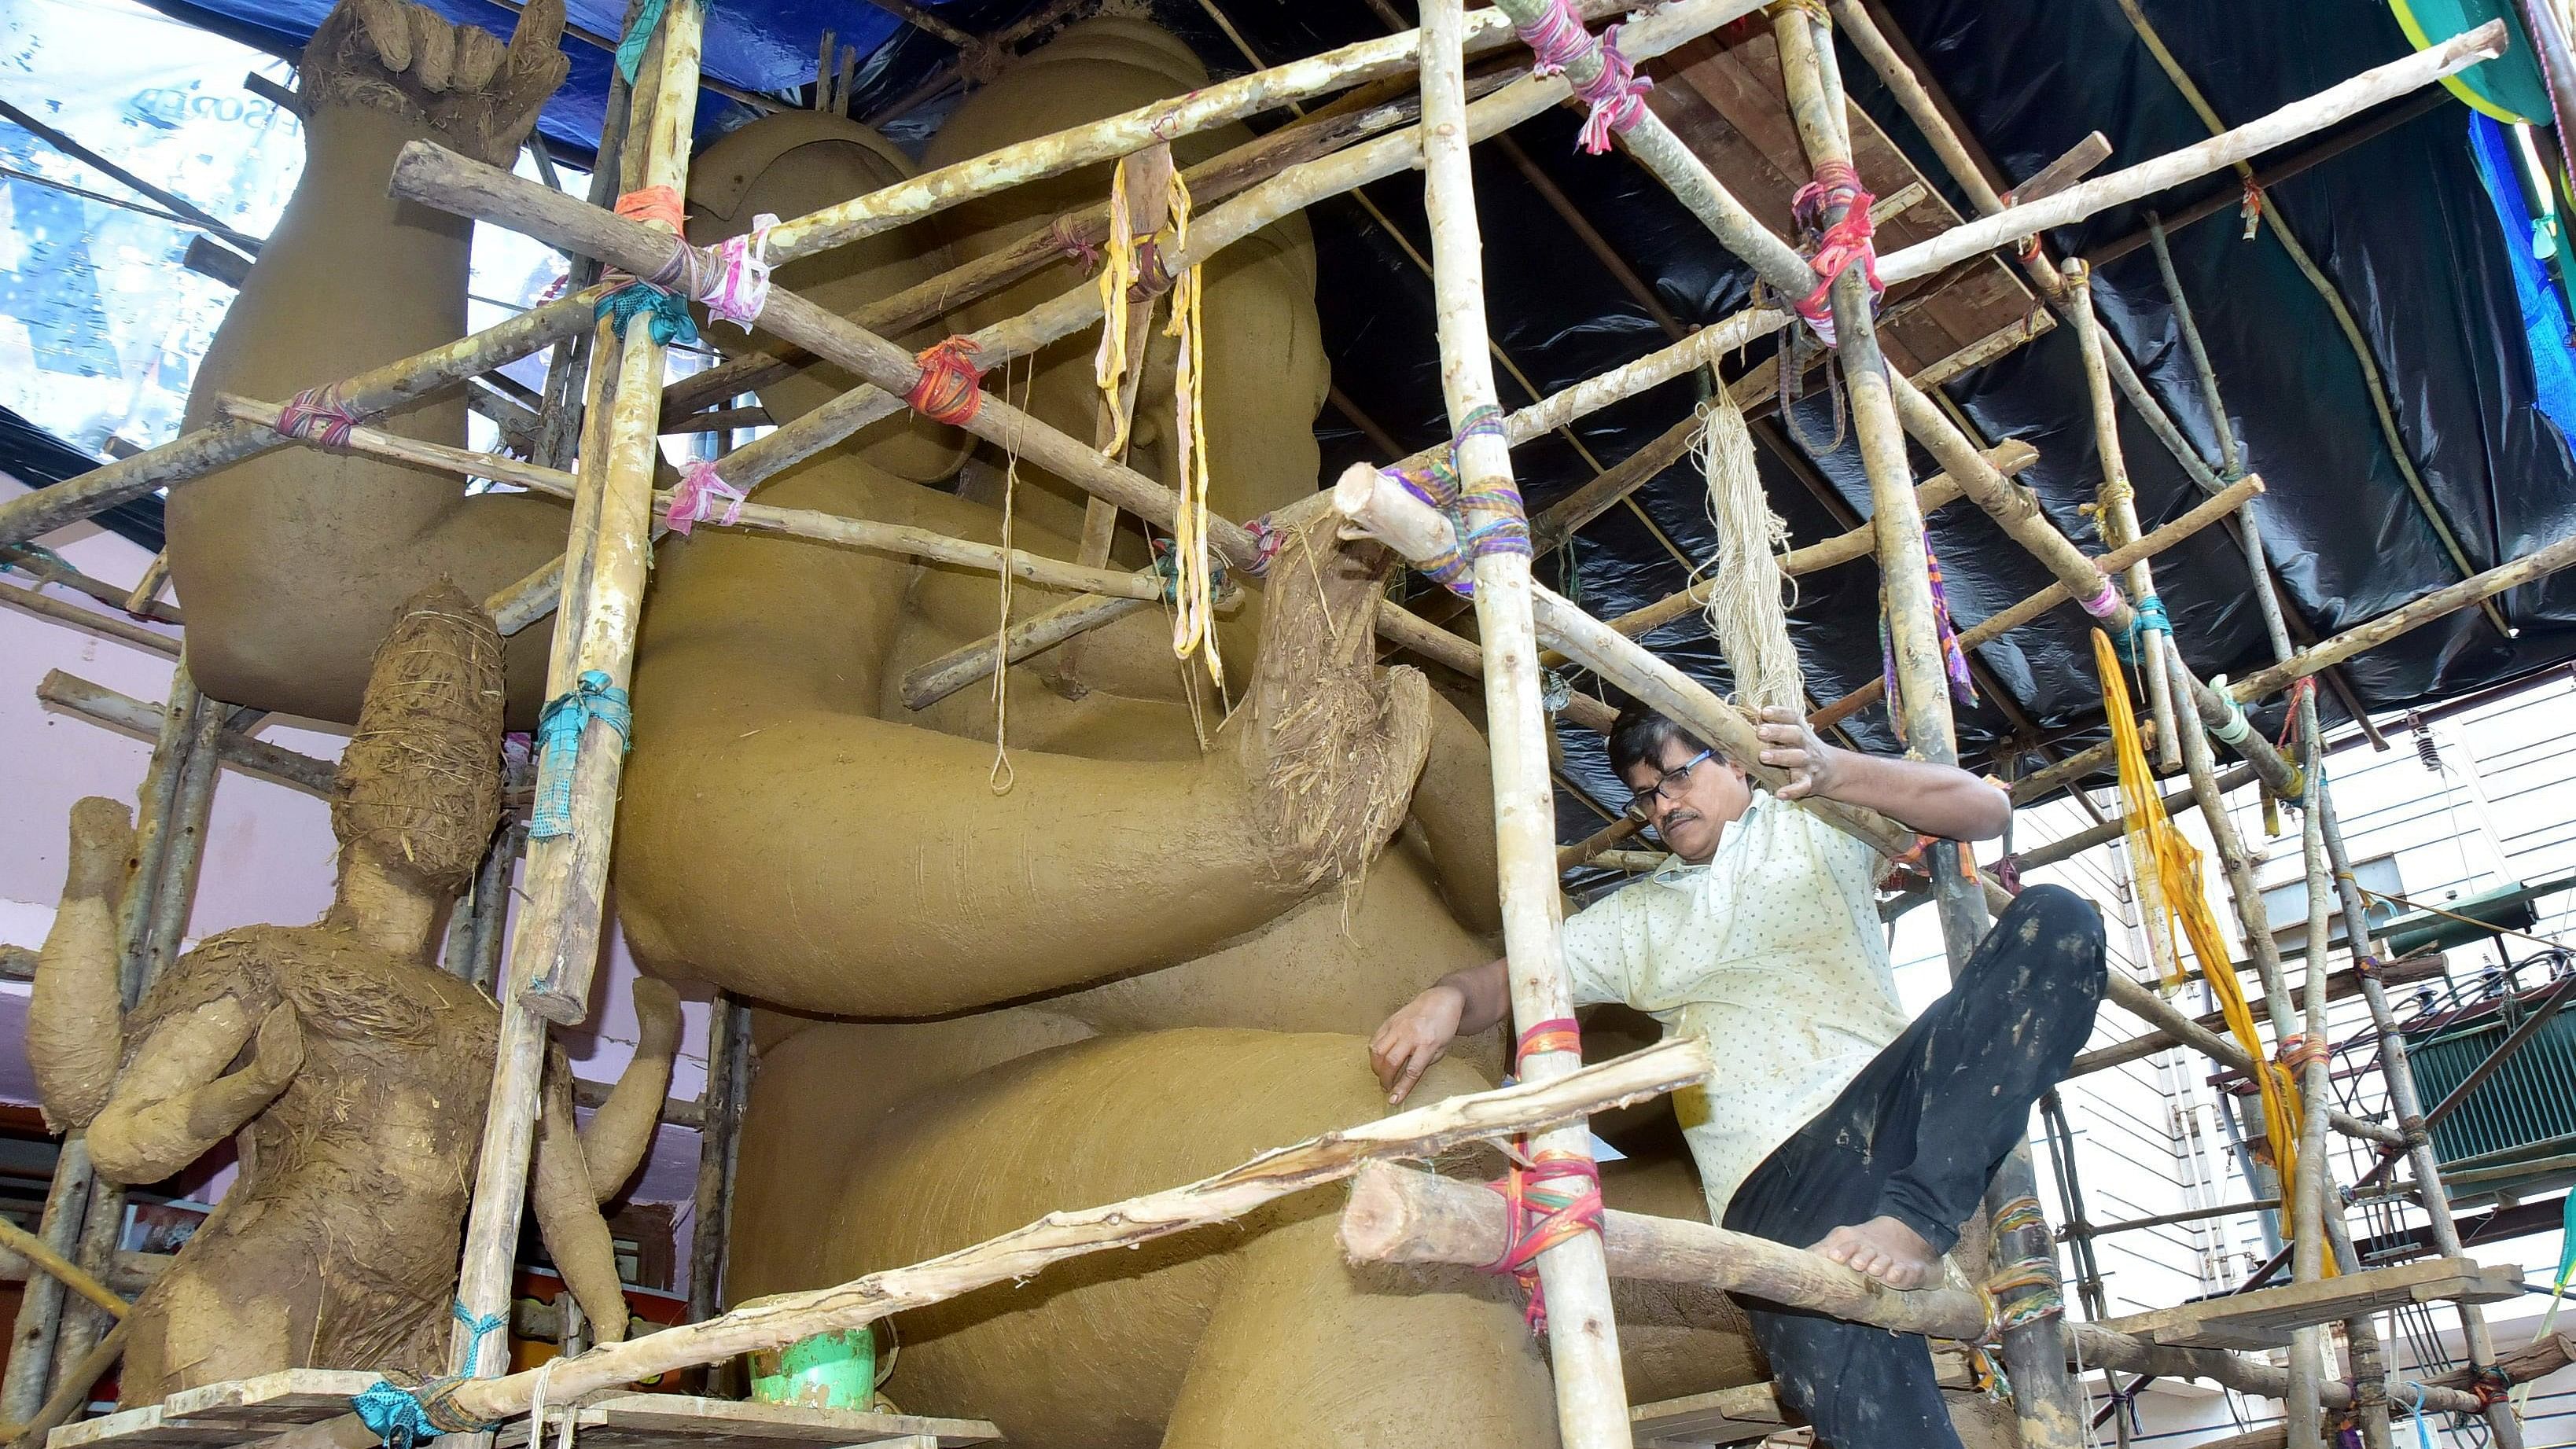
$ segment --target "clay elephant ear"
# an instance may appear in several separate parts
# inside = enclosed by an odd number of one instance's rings
[[[531,0],[506,44],[476,27],[453,25],[432,9],[408,0],[342,0],[307,47],[305,93],[320,102],[365,105],[419,116],[456,148],[492,164],[507,164],[535,122],[540,108],[567,76],[570,63],[558,47],[566,23],[562,0]]]

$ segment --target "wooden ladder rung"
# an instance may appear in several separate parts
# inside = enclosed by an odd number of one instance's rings
[[[2329,1323],[2398,1306],[2446,1300],[2480,1303],[2506,1300],[2520,1295],[2521,1270],[2512,1266],[2486,1266],[2464,1256],[2428,1259],[2326,1279],[2209,1299],[2113,1320],[2103,1326],[2169,1346],[2253,1350],[2282,1347],[2295,1329]]]

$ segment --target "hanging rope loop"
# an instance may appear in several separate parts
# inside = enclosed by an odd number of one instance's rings
[[[977,346],[971,337],[952,335],[915,355],[921,373],[904,396],[909,407],[933,421],[954,426],[965,426],[978,414],[982,400],[981,373],[974,361]]]
[[[546,840],[573,832],[572,797],[577,760],[588,723],[595,718],[609,726],[619,738],[621,748],[631,748],[631,702],[625,689],[614,686],[608,673],[595,669],[582,672],[574,689],[552,699],[541,712],[536,733],[540,754],[529,838]]]
[[[736,525],[747,496],[744,491],[725,481],[718,472],[718,464],[713,460],[693,459],[684,465],[681,481],[672,491],[666,513],[666,521],[672,532],[687,537],[696,523],[708,520],[718,499],[725,503],[721,524]]]
[[[1871,207],[1875,198],[1861,186],[1856,170],[1847,162],[1828,161],[1817,164],[1813,179],[1793,197],[1792,210],[1796,223],[1817,237],[1810,264],[1819,281],[1812,291],[1793,306],[1825,344],[1832,345],[1835,339],[1830,293],[1837,280],[1857,264],[1869,288],[1872,309],[1885,290],[1877,272]]]
[[[340,400],[339,384],[300,391],[280,408],[273,429],[282,436],[312,441],[331,449],[345,448],[354,429],[363,420]]]

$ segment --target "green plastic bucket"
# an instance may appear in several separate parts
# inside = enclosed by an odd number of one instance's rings
[[[875,1384],[875,1341],[871,1326],[812,1335],[776,1350],[759,1351],[749,1355],[753,1397],[756,1402],[865,1411],[872,1402]]]

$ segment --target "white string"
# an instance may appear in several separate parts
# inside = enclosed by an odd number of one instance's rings
[[[1693,587],[1705,589],[1704,617],[1735,681],[1735,703],[1755,708],[1803,706],[1805,684],[1787,626],[1789,580],[1781,573],[1777,556],[1788,540],[1787,523],[1770,509],[1762,488],[1754,445],[1741,410],[1722,386],[1697,410],[1701,425],[1691,449],[1706,478],[1708,517],[1716,536],[1716,551],[1694,572]]]

